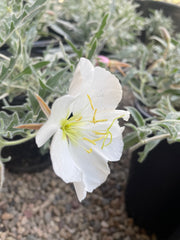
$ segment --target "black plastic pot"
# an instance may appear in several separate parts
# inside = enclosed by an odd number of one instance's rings
[[[44,51],[50,46],[54,47],[58,47],[59,45],[58,39],[57,41],[55,38],[49,37],[44,37],[42,38],[41,38],[37,41],[33,43],[32,49],[31,52],[31,56],[42,56]]]
[[[179,240],[180,238],[178,227],[180,227],[180,143],[168,144],[166,140],[164,140],[152,150],[142,163],[138,163],[138,152],[143,150],[143,148],[139,149],[132,154],[128,179],[126,187],[125,195],[126,209],[129,217],[133,218],[135,223],[141,227],[145,228],[150,233],[156,233],[158,237],[158,240]],[[153,116],[145,110],[142,103],[136,101],[135,106],[146,119]]]
[[[34,139],[19,145],[8,147],[3,148],[2,152],[2,156],[5,157],[11,156],[11,160],[10,161],[5,163],[5,167],[11,172],[16,173],[31,173],[40,172],[51,166],[51,162],[50,157],[48,153],[43,155],[41,154],[39,149],[36,144]]]
[[[144,118],[151,118],[152,117],[151,113],[150,113],[148,108],[144,105],[142,104],[144,103],[142,103],[136,99],[135,100],[134,102],[135,108],[139,109],[138,110]]]
[[[180,150],[180,143],[169,144],[165,141],[162,141],[148,156],[143,163],[138,163],[138,153],[137,151],[133,153],[130,165],[129,175],[125,193],[126,209],[129,217],[133,218],[136,224],[144,228],[151,233],[156,233],[159,239],[166,240],[176,229],[180,222]]]
[[[168,239],[169,240],[179,240],[180,238],[180,224],[175,231],[173,233]]]
[[[53,46],[51,47],[55,48],[59,46],[59,41],[56,39],[50,36],[48,37],[43,37],[33,43],[31,51],[31,57],[42,56],[44,51],[50,46]],[[6,44],[4,45],[0,48],[0,53],[8,57],[12,56],[11,55],[11,53],[9,51],[9,46]]]
[[[5,163],[5,167],[10,171],[16,173],[30,173],[39,172],[51,166],[51,162],[49,154],[50,153],[42,154],[40,150],[37,146],[34,139],[32,139],[22,144],[3,148],[3,149],[1,153],[4,158],[11,156],[11,160],[10,161]],[[26,99],[25,95],[21,95],[14,98],[13,102],[11,102],[11,105],[18,105],[23,104],[26,100]],[[21,138],[21,136],[17,136],[13,139],[11,140],[16,140]],[[0,103],[0,108],[2,108],[2,100]],[[5,111],[9,114],[12,113],[9,111]]]
[[[180,32],[180,7],[177,5],[164,2],[160,1],[144,0],[135,0],[135,2],[139,4],[139,8],[138,6],[137,10],[142,12],[143,16],[148,17],[150,14],[152,9],[153,10],[162,10],[164,15],[168,17],[171,17],[174,23],[176,30],[176,31]]]

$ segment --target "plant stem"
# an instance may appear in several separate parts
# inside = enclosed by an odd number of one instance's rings
[[[159,135],[144,139],[145,140],[141,140],[141,141],[130,148],[130,151],[134,151],[140,147],[152,141],[160,139],[162,140],[171,136],[170,135],[168,132],[167,134],[163,134]]]
[[[0,96],[0,100],[3,99],[9,95],[8,93],[5,93]]]
[[[1,146],[3,147],[7,146],[11,146],[18,145],[27,141],[35,137],[36,135],[36,133],[32,133],[34,134],[31,134],[28,136],[24,138],[18,140],[10,141],[6,141],[2,140],[1,142]]]
[[[6,60],[10,61],[10,58],[2,54],[0,54],[0,57]]]

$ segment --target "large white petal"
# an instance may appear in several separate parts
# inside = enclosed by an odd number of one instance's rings
[[[60,126],[60,120],[66,117],[67,117],[69,106],[74,100],[75,99],[71,96],[67,95],[64,96],[59,98],[53,103],[50,116],[46,123],[41,127],[37,133],[36,138],[36,142],[38,146],[39,147],[40,147],[46,143],[49,138],[55,133]]]
[[[96,114],[96,120],[105,119],[109,120],[108,121],[108,125],[110,121],[111,122],[116,119],[122,119],[126,121],[128,121],[129,117],[130,117],[130,113],[128,111],[124,110],[112,110],[108,111],[107,110],[103,111],[97,111]]]
[[[79,169],[74,161],[73,156],[70,152],[69,149],[69,145],[67,139],[62,135],[62,131],[59,129],[53,137],[50,149],[50,153],[52,161],[53,168],[56,175],[63,179],[66,183],[73,182],[80,182],[82,179],[82,175],[80,169]]]
[[[73,96],[75,96],[83,93],[84,95],[89,94],[92,99],[94,102],[94,107],[102,110],[103,109],[115,109],[120,101],[122,97],[122,89],[118,79],[111,73],[103,68],[99,67],[94,67],[89,60],[85,59],[86,58],[81,58],[79,63],[75,71],[74,76],[69,89],[69,94]]]
[[[93,147],[99,149],[99,150],[106,160],[107,161],[119,161],[122,154],[124,144],[123,142],[122,133],[124,129],[124,127],[120,127],[117,120],[113,123],[113,124],[111,127],[112,122],[106,122],[98,124],[96,124],[93,126],[92,127],[92,132],[102,133],[104,132],[111,126],[109,130],[111,134],[108,134],[108,135],[107,139],[103,139],[99,141],[96,141],[96,145]],[[92,134],[89,138],[94,139],[102,136],[103,135],[94,134],[94,137]]]
[[[86,190],[85,189],[84,183],[82,182],[74,182],[74,186],[78,199],[80,202],[84,199],[85,199],[85,198],[87,194]]]
[[[81,170],[82,172],[82,177],[85,188],[86,191],[91,192],[96,188],[106,181],[107,177],[110,172],[110,170],[106,160],[96,149],[90,153],[87,153],[84,149],[77,146],[71,146],[71,151],[75,159],[76,163]],[[92,146],[84,145],[86,144],[83,145],[87,147],[87,149],[91,147]]]
[[[102,142],[97,142],[97,145],[95,147],[100,149],[101,152],[102,150],[102,154],[106,157],[107,161],[119,161],[122,155],[124,145],[122,135],[122,130],[125,128],[117,128],[113,127],[113,131],[111,128],[112,137],[112,141],[111,141],[110,136],[107,138],[105,144],[107,145],[102,148]],[[115,131],[116,131],[116,136],[112,133]],[[110,141],[112,142],[109,145],[108,144]]]
[[[103,68],[99,67],[95,67],[94,74],[91,91],[89,93],[93,100],[94,100],[95,108],[100,109],[115,109],[120,101],[121,101],[122,95],[122,89],[118,79],[111,73],[107,71]]]
[[[94,68],[92,64],[88,59],[82,58],[81,58],[78,64],[74,73],[74,75],[71,83],[69,89],[69,94],[73,96],[76,96],[82,93],[87,92],[87,90],[91,87],[92,79],[93,81]]]
[[[70,105],[74,100],[75,98],[69,95],[65,95],[55,100],[53,104],[51,109],[51,113],[50,117],[55,121],[53,122],[59,123],[60,120],[68,116],[66,115],[69,113],[70,109],[69,110]]]
[[[49,118],[45,124],[39,129],[36,135],[36,136],[35,140],[38,147],[40,147],[44,145],[51,137],[57,130],[58,128],[58,124],[54,122],[52,118]]]

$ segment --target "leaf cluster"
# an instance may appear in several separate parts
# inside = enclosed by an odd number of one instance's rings
[[[61,36],[62,36],[66,39],[68,39],[76,45],[79,46],[83,43],[89,41],[89,40],[97,29],[104,15],[109,14],[108,23],[103,34],[102,48],[106,44],[107,49],[112,52],[117,52],[123,45],[127,45],[129,43],[133,43],[136,41],[136,37],[140,32],[143,28],[144,22],[139,13],[136,12],[137,4],[133,3],[133,1],[129,0],[128,1],[124,0],[117,1],[111,0],[104,0],[95,1],[87,0],[79,0],[75,2],[71,0],[67,0],[62,3],[60,12],[56,22],[51,25],[51,28]]]
[[[130,70],[127,76],[123,81],[128,84],[132,90],[133,94],[146,106],[150,108],[154,108],[163,96],[169,96],[171,101],[174,106],[178,109],[180,108],[180,71],[178,66],[180,65],[180,44],[177,38],[172,38],[168,32],[165,28],[160,28],[159,31],[162,30],[164,34],[163,33],[161,37],[157,36],[151,36],[147,45],[141,44],[137,47],[141,47],[136,57],[136,62]],[[138,48],[136,48],[136,52]]]
[[[166,139],[170,145],[175,142],[180,142],[180,112],[175,110],[172,105],[168,97],[163,97],[159,102],[157,108],[153,109],[152,112],[154,115],[150,118],[144,119],[142,115],[138,112],[136,108],[132,107],[126,107],[130,111],[133,122],[126,125],[133,130],[125,136],[124,140],[125,144],[125,148],[127,148],[133,151],[138,149],[144,145],[143,151],[139,152],[139,161],[141,162],[145,159],[149,152],[159,144],[162,140]]]

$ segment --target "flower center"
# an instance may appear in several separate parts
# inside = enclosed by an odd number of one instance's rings
[[[82,127],[86,125],[87,124],[91,124],[95,125],[97,124],[101,124],[108,121],[108,119],[97,119],[96,114],[97,116],[97,108],[94,108],[93,103],[91,98],[88,94],[87,96],[92,110],[92,115],[91,113],[92,118],[88,120],[83,120],[82,122],[82,116],[79,114],[74,114],[72,111],[70,114],[68,113],[66,118],[61,120],[60,125],[63,132],[63,138],[67,140],[68,142],[70,141],[74,144],[78,145],[78,146],[83,148],[87,153],[91,153],[92,152],[92,148],[87,149],[83,143],[83,141],[87,142],[95,146],[97,142],[100,141],[102,142],[101,149],[111,144],[112,140],[112,136],[111,129],[116,120],[123,117],[124,116],[121,116],[112,120],[112,121],[107,128],[107,124],[105,130],[95,131],[89,131],[89,129],[87,129],[87,134],[85,134],[85,128]],[[79,140],[84,140],[82,141]]]
[[[77,140],[82,136],[81,129],[81,128],[84,124],[81,120],[82,118],[83,117],[78,114],[75,115],[74,116],[72,111],[71,113],[67,115],[67,117],[60,122],[60,125],[63,132],[63,138],[66,138],[69,142],[69,140],[73,142],[73,143],[77,143]]]

